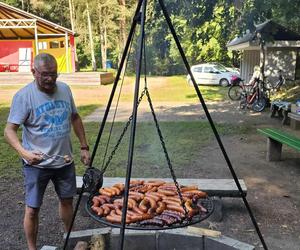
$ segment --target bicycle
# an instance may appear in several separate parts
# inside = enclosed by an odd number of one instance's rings
[[[257,84],[258,81],[262,82],[262,86],[264,91],[268,92],[272,91],[277,90],[284,84],[285,84],[285,79],[282,75],[280,70],[279,72],[278,81],[277,81],[274,83],[267,81],[269,82],[265,82],[257,78],[250,84],[246,84],[243,82],[245,81],[240,78],[235,78],[231,80],[231,85],[228,90],[228,96],[231,100],[236,101],[240,100],[242,92],[248,88],[253,88],[255,84]]]
[[[256,112],[260,112],[264,110],[268,102],[268,96],[267,96],[263,86],[263,81],[260,81],[257,77],[254,82],[256,84],[251,84],[251,87],[248,86],[250,85],[246,85],[246,87],[242,92],[240,97],[240,101],[239,105],[240,109],[251,108]]]

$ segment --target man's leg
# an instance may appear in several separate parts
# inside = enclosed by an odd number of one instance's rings
[[[62,220],[64,224],[64,228],[65,232],[68,232],[71,225],[73,214],[73,199],[71,198],[67,198],[69,199],[60,199],[59,206],[59,213],[60,217]]]
[[[35,250],[38,248],[36,247],[38,228],[39,218],[39,208],[33,208],[26,206],[25,210],[24,221],[24,229],[28,247],[29,250]]]

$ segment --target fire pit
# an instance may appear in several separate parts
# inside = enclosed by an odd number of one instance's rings
[[[143,249],[152,250],[172,250],[176,249],[185,250],[195,249],[202,250],[238,250],[236,249],[245,250],[255,250],[254,246],[242,242],[225,236],[215,237],[208,237],[197,234],[189,233],[184,227],[179,229],[175,229],[162,231],[154,231],[126,230],[126,234],[124,242],[124,249],[137,250]],[[68,249],[73,249],[77,242],[81,241],[92,242],[92,241],[101,239],[101,244],[105,250],[115,250],[119,249],[119,229],[113,228],[115,229],[107,228],[94,229],[72,232],[70,236],[70,243]],[[56,248],[46,248],[46,247],[41,250],[48,250],[46,249],[56,250]],[[145,249],[145,242],[147,246]]]

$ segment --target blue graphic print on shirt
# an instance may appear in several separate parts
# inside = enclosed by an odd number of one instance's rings
[[[35,114],[37,118],[42,117],[44,125],[40,127],[40,131],[42,132],[44,137],[46,137],[57,138],[65,136],[69,133],[70,129],[70,126],[68,120],[69,115],[71,112],[71,108],[70,103],[61,100],[57,100],[55,101],[47,102],[41,105],[35,109]]]

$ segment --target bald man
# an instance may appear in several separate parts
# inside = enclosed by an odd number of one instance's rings
[[[64,224],[64,230],[67,231],[70,227],[73,211],[73,197],[76,193],[76,186],[75,169],[72,154],[72,149],[70,135],[72,125],[75,133],[79,140],[81,147],[81,160],[85,165],[89,165],[90,157],[89,150],[82,121],[76,109],[70,88],[64,83],[57,81],[57,63],[55,59],[52,55],[43,53],[36,56],[32,70],[34,81],[30,83],[18,91],[13,98],[6,127],[4,131],[4,135],[8,143],[15,149],[22,159],[25,191],[25,203],[24,228],[28,249],[33,250],[37,250],[37,238],[39,218],[39,211],[42,204],[45,190],[50,180],[53,182],[57,194],[59,198],[59,214]],[[22,142],[18,139],[17,132],[22,124]]]

